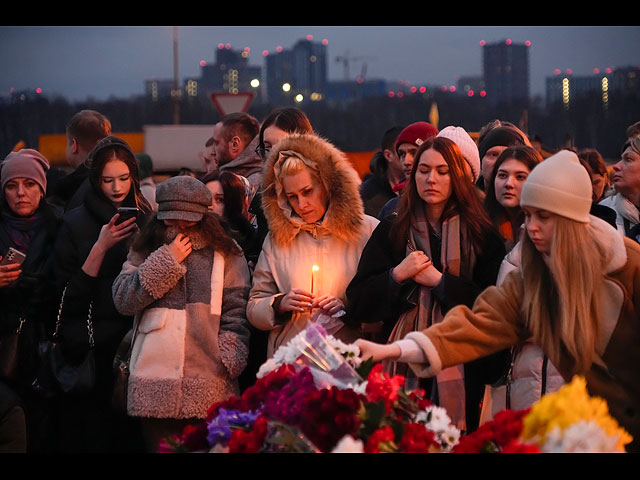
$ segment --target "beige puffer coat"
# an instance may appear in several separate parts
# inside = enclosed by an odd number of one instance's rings
[[[270,331],[268,346],[268,357],[272,356],[279,346],[286,343],[294,336],[306,327],[314,312],[295,313],[291,315],[276,315],[273,306],[277,298],[283,296],[293,288],[301,288],[309,291],[311,287],[312,267],[317,264],[318,270],[313,274],[314,285],[313,292],[317,297],[326,294],[339,298],[346,304],[345,290],[356,271],[362,250],[379,221],[365,214],[359,191],[360,177],[341,151],[327,141],[315,135],[292,135],[275,144],[265,164],[262,200],[270,231],[266,238],[254,272],[247,312],[248,320],[257,328]],[[294,212],[277,182],[273,167],[280,153],[289,150],[294,151],[316,166],[329,194],[329,206],[322,220],[315,225],[304,225],[301,218]],[[328,331],[335,336],[351,342],[359,333],[343,325],[337,332]]]

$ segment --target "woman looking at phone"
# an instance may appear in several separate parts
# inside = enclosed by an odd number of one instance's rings
[[[0,342],[19,330],[18,343],[19,356],[14,368],[9,368],[9,361],[0,366],[0,380],[16,392],[23,402],[27,421],[27,443],[21,446],[31,452],[44,451],[48,423],[45,405],[42,400],[31,392],[30,384],[35,373],[37,340],[44,335],[46,320],[51,318],[56,302],[53,293],[50,258],[52,247],[57,231],[61,213],[45,199],[47,184],[46,173],[49,169],[49,161],[36,150],[24,149],[10,153],[0,164],[0,265],[0,293]],[[15,249],[18,253],[10,253],[10,249]]]
[[[126,419],[117,417],[110,407],[112,387],[112,362],[119,343],[133,324],[132,317],[121,315],[115,308],[112,297],[112,285],[127,257],[129,239],[143,223],[151,208],[140,191],[138,165],[134,154],[128,144],[119,138],[110,136],[98,142],[89,156],[90,171],[89,176],[90,185],[82,205],[67,212],[64,217],[55,247],[54,265],[59,300],[64,290],[64,303],[61,315],[61,343],[70,361],[83,358],[88,348],[87,318],[90,306],[92,307],[93,336],[95,342],[96,374],[96,388],[87,398],[63,398],[60,407],[60,449],[77,452],[98,451],[111,452],[117,444],[119,449],[127,449],[126,436],[115,429]],[[138,207],[141,212],[137,215],[119,223],[118,207]]]

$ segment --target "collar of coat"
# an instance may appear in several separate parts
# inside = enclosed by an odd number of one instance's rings
[[[623,237],[618,230],[614,228],[607,222],[591,214],[590,219],[590,229],[592,230],[594,239],[598,242],[605,252],[605,274],[610,274],[624,267],[627,261],[627,252]],[[521,262],[521,244],[519,241],[514,248],[506,255],[504,262],[516,268],[520,266]],[[522,231],[521,236],[526,235],[526,231]]]
[[[322,220],[317,226],[317,230],[338,238],[350,243],[360,238],[364,228],[364,209],[359,190],[361,179],[343,152],[323,138],[308,134],[294,134],[283,139],[275,145],[265,163],[262,198],[263,209],[274,242],[279,245],[286,246],[304,229],[300,218],[295,214],[281,193],[279,197],[274,166],[280,152],[292,151],[314,163],[329,194],[329,206]]]

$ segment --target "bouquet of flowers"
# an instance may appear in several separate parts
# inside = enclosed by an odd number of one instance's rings
[[[271,360],[263,365],[258,374],[256,383],[239,396],[217,403],[210,408],[206,419],[198,424],[185,428],[181,435],[166,439],[161,448],[162,452],[423,452],[449,452],[461,433],[452,425],[445,411],[423,398],[424,392],[417,391],[407,393],[403,391],[404,377],[390,376],[382,371],[382,366],[360,361],[357,347],[345,344],[327,334],[320,325],[313,324],[279,349]]]
[[[624,446],[632,441],[632,437],[609,414],[606,402],[602,398],[588,396],[585,378],[576,375],[570,383],[565,385],[555,392],[545,395],[529,409],[519,411],[503,410],[496,415],[493,421],[486,423],[470,434],[463,436],[454,448],[454,452],[461,453],[471,452],[564,453],[609,453],[624,452]]]
[[[181,435],[166,439],[161,448],[161,452],[250,452],[447,453],[487,452],[504,453],[565,452],[624,452],[624,446],[633,439],[610,415],[603,399],[589,397],[584,379],[579,376],[555,393],[546,395],[529,409],[519,411],[505,410],[470,434],[464,435],[451,423],[446,411],[426,400],[422,390],[404,391],[404,377],[385,373],[382,365],[360,360],[357,347],[345,344],[327,334],[321,325],[312,324],[278,351],[258,372],[256,383],[241,394],[213,405],[202,422],[186,427]]]

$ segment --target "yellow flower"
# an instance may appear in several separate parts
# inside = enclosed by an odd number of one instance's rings
[[[556,427],[563,430],[581,420],[593,421],[599,425],[609,437],[618,436],[617,448],[624,452],[624,446],[632,441],[632,437],[625,431],[609,413],[606,401],[599,397],[590,397],[587,391],[585,378],[576,375],[570,383],[564,386],[556,392],[543,396],[537,403],[533,405],[530,412],[523,420],[523,427],[522,438],[536,443],[540,446],[544,445],[548,433]]]

